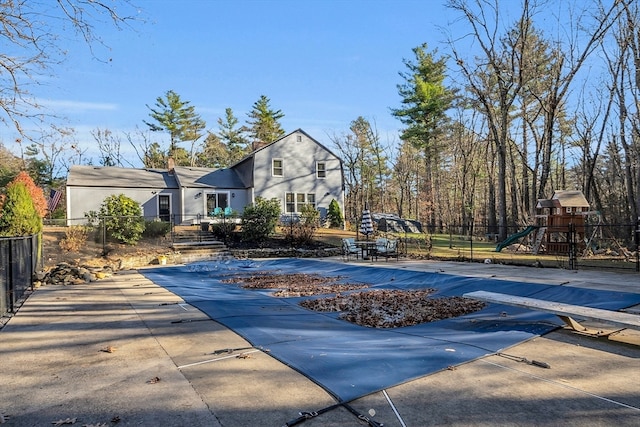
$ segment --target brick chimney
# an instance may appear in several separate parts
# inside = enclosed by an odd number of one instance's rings
[[[172,174],[174,173],[175,163],[175,161],[172,156],[167,159],[167,168],[169,173]]]

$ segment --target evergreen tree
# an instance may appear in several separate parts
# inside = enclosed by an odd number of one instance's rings
[[[344,223],[343,216],[338,203],[334,198],[330,203],[328,209],[327,218],[331,228],[339,228],[343,227]]]
[[[43,226],[41,217],[40,217],[32,199],[27,186],[24,182],[17,181],[9,184],[7,187],[6,193],[0,207],[0,236],[27,236],[32,234],[41,233]]]
[[[202,151],[198,153],[198,157],[197,166],[201,167],[218,168],[223,168],[229,165],[230,161],[230,154],[226,145],[220,140],[218,136],[212,133],[209,133],[204,142],[202,147]]]
[[[255,150],[274,141],[286,134],[278,120],[285,116],[280,110],[273,110],[270,106],[270,99],[262,94],[258,101],[254,103],[247,122],[248,126],[244,128],[249,136],[252,146],[252,150]]]
[[[165,95],[165,98],[159,96],[156,100],[155,108],[146,105],[152,111],[148,114],[154,121],[144,121],[151,131],[158,132],[169,132],[170,142],[168,151],[168,155],[174,157],[179,143],[187,141],[194,142],[204,135],[202,133],[206,126],[206,122],[195,112],[195,107],[191,105],[189,101],[183,101],[177,93],[172,90],[168,90]]]
[[[234,163],[243,158],[247,153],[249,144],[243,133],[242,128],[238,127],[239,120],[235,117],[231,108],[225,108],[225,118],[219,118],[217,122],[219,127],[218,137],[222,143],[226,145],[229,157],[229,162]]]
[[[446,112],[452,105],[456,93],[444,84],[446,65],[446,57],[435,58],[438,51],[428,52],[426,43],[412,50],[415,56],[415,61],[405,60],[403,61],[409,72],[399,73],[405,82],[396,86],[402,99],[402,108],[391,109],[393,115],[399,119],[407,127],[402,131],[401,138],[411,142],[418,147],[428,150],[432,147],[438,134],[442,133],[442,128],[447,120]]]
[[[433,226],[436,221],[436,214],[433,208],[436,195],[434,172],[437,168],[443,144],[438,145],[438,138],[444,131],[447,120],[446,111],[452,106],[455,95],[455,91],[447,87],[444,83],[446,67],[446,57],[436,58],[437,51],[428,52],[426,43],[412,50],[415,56],[415,61],[403,60],[408,72],[401,72],[400,76],[404,79],[404,83],[397,85],[398,92],[402,99],[403,107],[391,110],[393,115],[406,125],[401,134],[401,139],[409,142],[423,151],[425,164],[424,188],[425,192],[424,198],[432,208],[427,213],[429,217],[428,222]]]

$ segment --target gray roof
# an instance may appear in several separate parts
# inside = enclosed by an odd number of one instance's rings
[[[552,200],[548,199],[538,199],[538,203],[536,207],[539,208],[553,208],[554,206],[554,204]]]
[[[70,168],[67,180],[67,186],[96,187],[131,188],[179,188],[174,175],[170,174],[166,169],[140,169],[113,167],[95,166],[75,165]]]
[[[196,167],[175,167],[175,173],[179,185],[183,187],[205,187],[228,188],[246,188],[235,170],[231,169],[216,169]]]
[[[551,198],[559,201],[562,207],[584,207],[588,208],[589,204],[581,191],[577,190],[556,190]]]
[[[206,188],[210,187],[221,188],[246,188],[237,173],[232,169],[218,169],[191,167],[176,167],[172,173],[165,169],[139,169],[129,168],[75,165],[71,167],[67,181],[67,186],[129,188],[174,188],[185,187]]]

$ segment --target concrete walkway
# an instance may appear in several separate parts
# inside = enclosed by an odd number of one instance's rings
[[[300,374],[272,358],[267,352],[252,348],[245,340],[136,272],[124,272],[92,284],[39,288],[0,332],[0,422],[7,426],[48,426],[57,425],[102,426],[281,426],[299,417],[299,411],[317,411],[337,403],[324,390]],[[512,357],[490,356],[358,399],[349,405],[368,419],[388,427],[419,426],[535,426],[539,425],[576,426],[636,426],[640,424],[640,346],[582,336],[567,330],[560,330],[505,350]],[[427,271],[640,293],[640,274],[631,274],[508,267],[499,265],[401,261],[358,264]],[[299,424],[303,426],[366,426],[344,407],[338,407]],[[552,369],[545,369],[523,362],[521,358],[546,362]],[[627,337],[638,338],[640,333],[628,330]]]

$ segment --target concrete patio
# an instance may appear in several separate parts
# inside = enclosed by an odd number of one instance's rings
[[[133,270],[86,285],[44,287],[36,290],[0,333],[0,359],[2,363],[0,402],[0,421],[9,426],[93,425],[144,426],[281,426],[299,418],[299,411],[320,411],[337,403],[319,386],[270,356],[267,349],[254,349],[245,340]],[[306,426],[358,426],[379,423],[388,426],[526,426],[549,425],[578,426],[637,426],[640,419],[640,346],[583,336],[563,328],[505,350],[506,356],[492,355],[369,395],[348,404],[365,418],[360,419],[340,405],[300,424]],[[519,268],[488,264],[399,261],[391,263],[361,263],[374,269],[378,266],[481,277],[640,293],[640,274]],[[549,364],[549,370],[525,362],[533,360]],[[639,331],[625,331],[630,340],[638,339]]]

